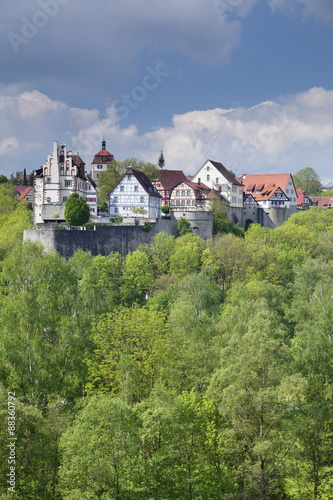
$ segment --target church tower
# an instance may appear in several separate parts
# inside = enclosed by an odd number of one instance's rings
[[[91,165],[91,179],[97,184],[99,175],[103,171],[105,171],[108,165],[113,162],[116,161],[113,155],[106,148],[106,142],[103,138],[102,145],[102,149],[95,155]]]

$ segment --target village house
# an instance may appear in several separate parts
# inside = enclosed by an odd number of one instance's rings
[[[90,209],[90,213],[91,217],[95,217],[98,215],[98,211],[97,206],[98,206],[97,191],[97,186],[89,173],[85,176],[87,177],[86,190],[86,200],[88,204]]]
[[[210,210],[211,206],[211,201],[215,199],[222,200],[219,192],[201,183],[196,183],[189,181],[183,181],[172,189],[170,197],[170,209],[173,211],[182,211],[186,212],[200,210]]]
[[[85,172],[85,164],[78,154],[74,156],[71,151],[67,151],[67,147],[56,141],[53,144],[53,153],[49,155],[44,165],[34,172],[34,204],[33,208],[34,214],[34,224],[59,221],[64,221],[64,211],[65,203],[70,194],[76,192],[86,200],[86,186],[87,180]]]
[[[297,209],[297,195],[293,180],[292,174],[245,174],[239,179],[242,183],[245,196],[250,194],[264,213],[257,209],[257,220],[252,220],[248,210],[245,216],[245,227],[252,222],[257,222],[268,227],[275,227],[284,223]],[[247,207],[244,204],[244,209]]]
[[[202,183],[211,188],[219,192],[232,208],[242,208],[243,204],[243,189],[242,182],[234,177],[222,164],[222,163],[210,160],[206,160],[206,161],[193,177],[192,176],[191,181],[198,184]]]
[[[323,209],[329,209],[333,208],[333,197],[329,196],[321,196],[317,197],[315,196],[311,196],[310,200],[313,205]]]
[[[161,204],[164,205],[170,205],[170,198],[172,189],[176,186],[181,182],[187,180],[185,175],[183,171],[179,170],[174,170],[160,169],[159,179],[158,179],[152,183],[156,188],[162,197]]]
[[[161,214],[161,196],[158,191],[145,174],[141,172],[128,167],[127,171],[109,195],[109,215],[112,217],[118,216],[125,217],[131,217],[160,218]]]
[[[310,199],[304,191],[300,189],[296,189],[297,199],[297,209],[300,210],[305,210],[309,208],[312,204],[311,200]]]

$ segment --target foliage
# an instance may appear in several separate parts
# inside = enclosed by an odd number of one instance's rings
[[[184,217],[180,217],[177,222],[177,236],[183,236],[186,234],[192,234],[192,228],[190,222]]]
[[[124,258],[118,253],[94,256],[90,252],[78,251],[68,261],[55,252],[45,252],[40,245],[20,242],[23,228],[30,226],[30,212],[13,195],[13,186],[7,183],[0,185],[0,324],[0,364],[1,442],[7,442],[7,400],[10,390],[16,393],[17,425],[17,499],[56,500],[92,499],[235,500],[329,500],[332,496],[333,456],[332,361],[333,233],[333,212],[314,208],[292,215],[285,224],[273,230],[253,223],[242,238],[224,232],[207,241],[191,234],[176,237],[160,232]],[[7,448],[0,450],[1,498],[6,500]]]
[[[4,175],[0,175],[0,184],[7,183],[8,181],[7,177]]]
[[[318,175],[314,170],[314,169],[310,167],[306,167],[298,171],[293,177],[294,182],[296,189],[302,189],[309,196],[319,194],[321,185],[320,179]]]
[[[89,393],[111,393],[119,395],[127,402],[139,401],[149,394],[157,376],[166,351],[166,331],[164,314],[153,310],[137,309],[119,309],[113,313],[109,313],[101,317],[93,330],[94,356],[88,360],[90,382],[86,385]]]
[[[116,161],[107,166],[106,170],[100,173],[98,181],[98,193],[99,199],[103,202],[109,202],[109,194],[114,188],[126,172],[128,167],[145,173],[148,178],[152,181],[157,179],[159,175],[159,168],[155,164],[139,160],[135,158],[127,158],[121,161]]]
[[[65,206],[65,211],[64,213],[66,222],[72,226],[81,226],[88,222],[90,217],[90,211],[89,206],[85,200],[76,193],[72,193],[66,201]]]
[[[165,164],[165,161],[163,151],[161,151],[161,152],[158,159],[158,167],[160,168],[164,168]]]
[[[143,231],[147,232],[151,231],[152,227],[153,229],[153,224],[151,222],[147,221],[146,221],[143,226],[143,228],[142,226]]]
[[[170,213],[170,209],[169,205],[163,205],[162,207],[161,205],[161,210],[163,214],[168,215]]]

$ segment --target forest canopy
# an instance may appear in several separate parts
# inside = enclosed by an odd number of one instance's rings
[[[99,500],[328,500],[332,498],[333,446],[332,365],[333,211],[314,208],[294,215],[274,231],[254,224],[243,234],[220,234],[207,241],[186,232],[176,238],[161,232],[124,258],[118,253],[94,256],[81,250],[66,260],[55,252],[46,252],[38,243],[22,243],[21,227],[30,225],[27,208],[2,191],[0,198],[3,208],[0,229],[1,254],[0,357],[1,443],[8,442],[8,394],[14,394],[16,425],[15,495],[8,490],[8,448],[1,445],[0,499],[5,500]]]

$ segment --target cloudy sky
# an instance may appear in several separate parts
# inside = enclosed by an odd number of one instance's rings
[[[94,0],[1,0],[0,85],[0,173],[8,175],[25,167],[30,172],[45,162],[55,140],[62,142],[75,152],[79,152],[89,168],[93,155],[99,151],[104,135],[108,149],[118,159],[130,157],[156,162],[162,149],[168,169],[182,169],[188,174],[196,172],[207,158],[220,162],[237,173],[293,172],[308,166],[314,168],[325,183],[333,179],[333,0]]]

